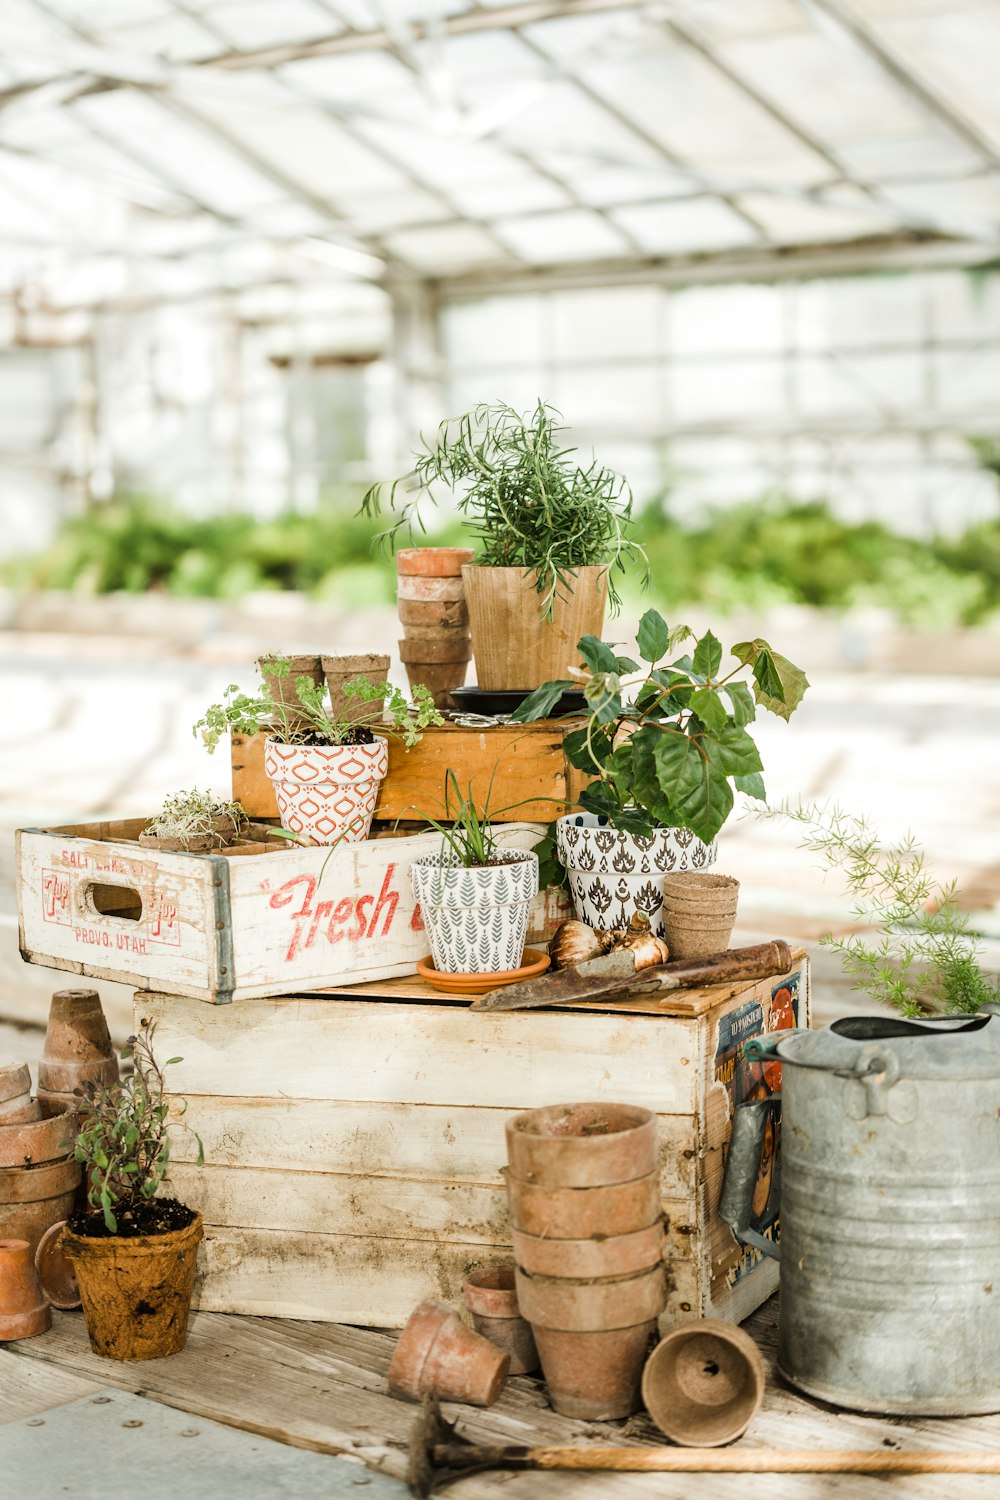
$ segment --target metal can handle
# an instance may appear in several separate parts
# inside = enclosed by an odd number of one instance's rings
[[[753,1187],[757,1177],[767,1118],[775,1103],[780,1102],[780,1095],[776,1094],[767,1099],[737,1105],[734,1111],[730,1143],[718,1210],[720,1218],[728,1224],[737,1242],[755,1248],[770,1258],[780,1261],[780,1246],[763,1236],[750,1225]],[[750,1044],[746,1043],[745,1052],[749,1055]],[[754,1038],[754,1043],[768,1039]]]

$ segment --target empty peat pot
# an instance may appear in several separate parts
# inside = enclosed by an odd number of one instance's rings
[[[538,1369],[539,1358],[531,1327],[520,1313],[515,1284],[515,1269],[512,1264],[485,1268],[468,1273],[464,1285],[465,1303],[477,1332],[510,1356],[509,1374],[513,1375],[530,1373]]]
[[[425,1395],[435,1393],[442,1399],[489,1407],[497,1400],[509,1374],[510,1356],[487,1339],[466,1327],[454,1310],[440,1302],[426,1299],[417,1306],[404,1328],[392,1357],[388,1373],[389,1390],[393,1395],[420,1401]]]
[[[49,1307],[35,1267],[32,1246],[24,1239],[1,1239],[0,1244],[0,1341],[11,1341],[35,1336],[47,1330],[51,1321]]]
[[[647,1362],[642,1379],[642,1399],[653,1420],[666,1436],[681,1446],[715,1447],[730,1443],[742,1435],[762,1403],[765,1387],[764,1365],[754,1341],[737,1326],[708,1319],[675,1329],[662,1340]]]
[[[586,1188],[624,1183],[647,1176],[657,1168],[657,1118],[645,1108],[614,1103],[600,1102],[553,1105],[520,1113],[507,1120],[505,1127],[510,1173],[525,1183],[536,1183],[551,1187]]]
[[[663,900],[661,919],[671,956],[675,959],[704,957],[727,949],[735,922],[739,893],[739,883],[734,877],[702,871],[686,871],[668,874],[663,879]]]

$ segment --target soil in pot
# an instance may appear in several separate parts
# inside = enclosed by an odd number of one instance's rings
[[[567,583],[555,599],[551,619],[542,619],[543,596],[536,591],[534,578],[519,568],[485,567],[470,563],[461,569],[469,610],[478,685],[484,689],[533,689],[552,679],[565,678],[580,661],[577,643],[586,633],[601,637],[607,598],[607,568],[589,566],[567,571]]]
[[[103,1357],[131,1361],[162,1357],[178,1352],[186,1341],[188,1316],[195,1277],[198,1245],[204,1233],[201,1216],[173,1199],[155,1199],[133,1214],[123,1210],[118,1216],[118,1233],[110,1235],[101,1214],[90,1211],[72,1216],[60,1244],[75,1270],[92,1350]]]

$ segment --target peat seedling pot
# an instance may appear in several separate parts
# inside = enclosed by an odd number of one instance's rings
[[[718,1321],[709,1320],[675,1329],[663,1339],[648,1360],[642,1379],[642,1399],[655,1423],[670,1440],[683,1446],[712,1447],[724,1445],[742,1436],[762,1403],[765,1387],[764,1365],[754,1341],[738,1327]]]
[[[370,653],[349,655],[325,655],[321,658],[322,672],[320,682],[325,677],[331,700],[331,709],[334,720],[341,723],[354,723],[370,713],[370,704],[359,698],[347,695],[344,690],[346,684],[362,676],[375,686],[388,680],[389,655]]]
[[[430,1299],[418,1305],[409,1319],[393,1354],[388,1373],[389,1388],[392,1395],[418,1401],[428,1394],[436,1394],[441,1398],[487,1407],[496,1401],[508,1377],[510,1356],[478,1333],[468,1329],[455,1312],[445,1304]]]
[[[653,1172],[657,1164],[658,1135],[656,1118],[647,1108],[600,1102],[553,1105],[520,1113],[507,1120],[505,1127],[509,1165],[513,1175],[523,1182],[553,1187],[583,1188],[629,1182]]]
[[[566,581],[555,597],[551,619],[542,618],[543,596],[536,591],[534,576],[520,568],[488,567],[470,563],[461,569],[469,610],[478,686],[487,690],[531,690],[550,680],[564,678],[580,660],[577,643],[584,634],[601,635],[607,600],[607,567],[583,566],[566,572]]]
[[[309,720],[303,713],[296,687],[297,678],[307,677],[318,687],[322,685],[324,679],[321,655],[317,653],[275,657],[265,656],[258,658],[258,665],[270,696],[275,705],[283,711],[281,717],[290,729],[307,727]],[[289,662],[287,673],[276,675],[274,667],[274,662]]]
[[[505,849],[499,854],[502,861],[492,865],[466,867],[448,854],[434,853],[415,859],[410,867],[411,884],[428,932],[435,969],[440,972],[479,975],[508,973],[521,967],[531,902],[538,890],[538,858],[533,852]]]
[[[0,1341],[12,1341],[35,1336],[47,1330],[51,1323],[49,1307],[35,1267],[32,1248],[27,1241],[20,1239],[0,1239]]]
[[[733,877],[707,872],[688,871],[664,876],[662,920],[665,936],[672,958],[699,958],[723,951],[728,948],[736,917],[740,883]]]
[[[513,1264],[486,1268],[469,1273],[464,1283],[464,1299],[476,1331],[510,1356],[509,1374],[515,1375],[533,1372],[538,1369],[539,1359],[531,1327],[520,1313],[515,1285],[515,1269]]]
[[[577,918],[598,930],[627,926],[636,911],[647,914],[654,935],[666,939],[662,916],[664,878],[670,872],[708,869],[717,857],[717,841],[706,844],[687,828],[662,828],[645,838],[611,828],[605,816],[588,813],[573,813],[560,818],[555,826],[559,860],[566,868]]]
[[[288,745],[269,737],[265,742],[264,769],[274,788],[282,827],[317,845],[361,842],[368,837],[380,787],[388,769],[388,747],[386,739],[374,737],[371,743],[350,745]]]
[[[165,1357],[177,1352],[184,1346],[195,1277],[198,1245],[203,1237],[202,1215],[195,1213],[187,1226],[159,1234],[134,1237],[81,1235],[66,1227],[60,1244],[72,1264],[77,1279],[91,1346],[95,1354],[125,1362]]]

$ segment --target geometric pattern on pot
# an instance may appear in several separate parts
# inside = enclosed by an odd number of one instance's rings
[[[607,816],[583,813],[564,816],[556,824],[558,854],[567,871],[578,919],[599,930],[626,925],[636,910],[648,916],[655,936],[665,937],[661,915],[664,875],[675,871],[708,869],[717,859],[717,841],[706,844],[687,828],[657,828],[651,836],[639,836],[611,828]]]
[[[388,769],[388,748],[386,740],[377,738],[370,744],[335,746],[286,745],[271,739],[265,741],[264,770],[274,786],[282,827],[317,844],[362,842],[368,835],[381,783]]]
[[[410,865],[410,881],[428,933],[435,968],[445,973],[504,973],[521,967],[531,901],[538,890],[538,856],[528,851],[506,850],[507,864],[467,868],[449,854],[434,853],[420,857]]]

